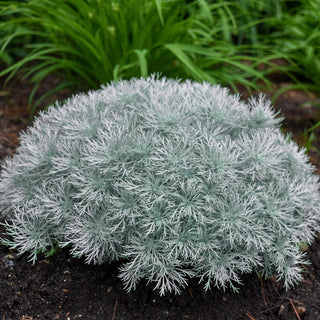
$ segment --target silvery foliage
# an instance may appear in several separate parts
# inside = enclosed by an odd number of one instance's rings
[[[183,82],[153,76],[146,79],[134,79],[111,84],[100,90],[74,96],[62,105],[58,103],[36,119],[33,126],[21,135],[21,145],[13,158],[7,158],[3,164],[0,186],[0,206],[9,238],[2,241],[20,252],[31,252],[31,258],[34,262],[38,253],[51,248],[56,244],[69,247],[75,257],[85,256],[86,261],[100,264],[120,259],[124,261],[120,270],[120,277],[129,291],[142,278],[146,278],[162,294],[173,291],[177,293],[186,285],[189,277],[198,277],[207,290],[212,285],[223,288],[241,283],[240,274],[257,269],[266,277],[277,275],[287,288],[301,280],[301,264],[306,262],[298,246],[304,241],[310,243],[320,227],[318,180],[303,150],[280,132],[279,126],[282,119],[276,118],[269,102],[260,97],[245,103],[240,101],[238,96],[229,94],[227,89],[205,83]]]

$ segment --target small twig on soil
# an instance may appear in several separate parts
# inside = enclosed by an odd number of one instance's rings
[[[264,310],[257,315],[260,315],[267,312],[271,311],[278,308],[282,306],[282,304],[280,305],[278,305]],[[286,306],[288,305],[287,303]]]
[[[294,304],[291,299],[289,299],[294,311],[296,315],[298,320],[302,320],[301,319],[298,312],[297,311]]]
[[[18,257],[16,253],[14,253],[9,247],[9,252],[11,253],[15,260],[17,260]]]
[[[295,306],[293,302],[295,302],[299,304],[302,302],[295,300],[294,300],[290,298],[284,297],[279,297],[275,299],[284,299],[289,300],[290,303],[295,313],[295,316],[296,314],[298,320],[302,320],[301,319],[298,312],[297,311]]]
[[[307,280],[303,279],[302,282],[312,286],[313,285],[312,281]]]
[[[260,274],[260,279],[262,291],[263,300],[265,305],[268,306],[266,301],[264,289],[263,280],[261,275]]]
[[[248,311],[244,314],[252,320],[256,320]]]
[[[303,303],[297,300],[292,299],[287,297],[283,297],[279,296],[281,297],[275,297],[275,299],[284,299],[290,301],[291,304],[291,300],[293,302],[295,302],[299,304]]]
[[[112,320],[114,320],[115,319],[116,311],[118,303],[118,298],[117,296],[114,308],[113,317],[112,315]]]

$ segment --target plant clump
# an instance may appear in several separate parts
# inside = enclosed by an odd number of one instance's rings
[[[85,257],[86,262],[99,264],[121,259],[120,276],[127,290],[134,288],[140,279],[145,278],[162,294],[172,291],[178,293],[190,277],[197,277],[208,290],[212,284],[220,288],[232,287],[241,282],[241,274],[255,269],[267,277],[277,275],[287,288],[300,281],[304,255],[298,248],[302,242],[310,243],[320,227],[318,180],[303,150],[281,133],[279,127],[282,119],[276,116],[269,102],[262,97],[243,102],[235,95],[229,94],[227,89],[209,84],[169,79],[153,76],[146,79],[135,79],[113,83],[98,90],[72,97],[62,105],[58,103],[39,115],[32,126],[21,135],[21,144],[13,158],[7,158],[3,164],[0,183],[0,207],[8,235],[3,242],[22,253],[29,251],[34,262],[39,252],[54,250],[57,246],[68,247],[75,257]]]

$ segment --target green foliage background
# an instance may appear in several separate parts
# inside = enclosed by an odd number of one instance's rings
[[[30,77],[35,86],[35,90],[46,76],[53,73],[61,75],[62,81],[55,91],[64,87],[73,88],[97,88],[102,84],[115,80],[146,76],[155,72],[161,72],[165,76],[203,80],[230,86],[236,89],[236,84],[242,84],[249,89],[258,88],[257,83],[271,84],[267,76],[276,71],[280,71],[293,79],[297,86],[312,89],[318,88],[320,81],[320,64],[319,59],[320,35],[319,26],[320,0],[274,0],[270,1],[252,0],[227,1],[197,0],[192,1],[180,0],[117,0],[113,1],[97,0],[25,0],[23,1],[0,1],[0,59],[3,63],[0,76],[6,76],[8,81],[14,76]],[[274,62],[280,59],[284,62],[280,65]],[[257,68],[263,64],[265,68]]]

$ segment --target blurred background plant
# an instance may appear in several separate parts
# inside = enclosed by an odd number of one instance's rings
[[[49,74],[58,74],[62,81],[53,90],[57,91],[66,87],[76,91],[80,89],[95,89],[109,81],[137,77],[146,77],[155,72],[159,72],[168,77],[190,78],[200,81],[204,80],[230,86],[237,92],[237,85],[242,85],[248,90],[259,90],[264,85],[271,86],[270,74],[280,74],[290,79],[293,84],[290,88],[316,89],[320,83],[320,64],[319,57],[320,35],[319,27],[320,15],[320,0],[273,0],[269,1],[251,0],[119,0],[112,1],[95,0],[26,0],[22,1],[0,1],[0,77],[5,77],[7,83],[12,79],[29,79],[34,85],[34,89],[30,96],[29,104],[33,114],[42,98],[33,103],[34,94],[41,83]]]

